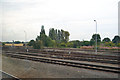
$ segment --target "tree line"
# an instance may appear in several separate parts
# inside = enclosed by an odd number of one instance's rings
[[[93,34],[91,39],[89,40],[91,41],[83,41],[85,40],[81,41],[77,40],[69,41],[69,39],[70,33],[68,31],[64,31],[63,29],[60,30],[52,28],[49,29],[49,35],[47,36],[45,32],[44,26],[42,24],[40,35],[38,36],[37,37],[35,40],[29,40],[31,41],[27,44],[30,46],[33,46],[34,49],[40,49],[44,47],[50,47],[54,48],[52,47],[67,48],[80,48],[82,46],[95,46],[96,42],[95,44],[96,40],[96,36],[97,36],[97,40],[98,46],[102,46],[113,47],[115,46],[120,47],[120,36],[118,36],[116,35],[111,41],[110,38],[107,37],[102,40],[101,39],[100,34]]]

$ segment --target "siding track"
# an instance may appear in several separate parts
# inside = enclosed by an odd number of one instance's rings
[[[65,59],[56,58],[52,58],[47,55],[49,57],[44,56],[46,55],[39,56],[39,54],[37,53],[32,53],[18,52],[10,53],[12,52],[6,52],[2,54],[4,54],[4,55],[15,58],[29,60],[40,62],[49,63],[53,64],[57,64],[61,65],[74,67],[83,68],[95,70],[105,71],[110,72],[119,73],[120,75],[120,68],[118,67],[108,66],[95,64],[83,63],[78,61]]]

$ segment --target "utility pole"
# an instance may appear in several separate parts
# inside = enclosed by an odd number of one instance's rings
[[[24,31],[25,35],[25,49],[26,47],[26,38],[27,34],[26,36],[26,31]]]
[[[96,48],[95,52],[97,55],[97,21],[95,19],[94,22],[96,22]]]
[[[14,49],[14,40],[12,40],[12,46]]]
[[[25,35],[25,48],[28,53],[27,45],[26,43],[27,41],[27,35],[26,31],[24,31]]]

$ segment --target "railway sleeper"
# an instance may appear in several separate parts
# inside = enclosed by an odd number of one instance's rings
[[[61,64],[61,65],[68,65],[68,66],[73,66],[73,67],[82,67],[82,68],[88,68],[89,69],[91,68],[91,69],[95,69],[95,70],[103,70],[104,71],[116,72],[116,73],[120,73],[119,71],[113,70],[112,69],[117,69],[117,70],[120,70],[120,68],[115,68],[116,67],[100,66],[100,65],[98,66],[98,65],[84,64],[83,63],[81,64],[82,63],[66,62],[66,61],[60,61],[64,63],[59,63],[60,62],[59,59],[58,62],[56,60],[48,60],[46,61],[46,59],[42,59],[43,62],[47,62],[47,63]],[[28,59],[28,60],[31,60],[31,58],[28,58],[24,56],[19,56],[18,55],[16,56],[16,55],[13,55],[11,57],[20,58],[20,59]],[[35,58],[32,58],[33,61]],[[54,62],[51,62],[51,61],[54,61]],[[91,67],[91,66],[94,66],[94,67]],[[107,69],[104,69],[104,68],[107,68]],[[45,60],[45,61],[43,61],[43,60]],[[97,67],[96,69],[95,67]],[[109,70],[108,68],[110,68]],[[41,60],[40,60],[41,63]],[[78,64],[76,65],[76,64]],[[10,56],[10,55],[9,55]],[[56,62],[55,62],[56,61]]]

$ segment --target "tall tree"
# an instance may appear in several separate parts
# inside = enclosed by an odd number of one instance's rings
[[[58,43],[62,42],[61,41],[61,32],[62,31],[58,30]]]
[[[97,43],[99,44],[101,42],[101,38],[99,34],[93,34],[91,39],[90,42],[91,45],[94,45],[96,41],[96,35],[97,37]]]
[[[58,33],[56,28],[55,33],[55,41],[58,41],[58,34],[57,36]]]
[[[40,34],[45,34],[45,32],[44,25],[42,25]]]
[[[106,42],[110,42],[111,40],[107,37],[108,38],[105,38],[101,41]]]
[[[46,45],[46,41],[47,35],[45,34],[45,30],[43,25],[42,24],[41,29],[40,36],[37,36],[36,41],[39,41],[39,40],[42,41],[43,46],[44,46]],[[40,43],[41,42],[39,42],[39,43]]]
[[[120,36],[115,36],[112,41],[112,42],[117,44],[120,43]]]
[[[32,46],[36,43],[35,42],[34,40],[29,40],[31,41],[27,44],[30,46]]]
[[[57,41],[57,36],[58,38],[57,33],[57,29],[55,30],[54,28],[50,28],[52,29],[49,29],[49,37],[53,40]]]
[[[80,47],[80,41],[78,40],[74,40],[69,42],[72,43],[73,46],[71,47],[75,48]]]
[[[53,40],[55,40],[55,36],[54,38],[55,34],[54,28],[50,28],[49,31],[49,37]]]
[[[70,35],[68,31],[64,31],[65,42],[67,43],[69,41],[69,37]]]
[[[64,35],[65,37],[64,30],[61,29],[61,42],[65,42],[65,38]]]
[[[33,46],[34,49],[39,49],[43,48],[43,45],[41,40],[38,40],[37,42],[36,40]]]

